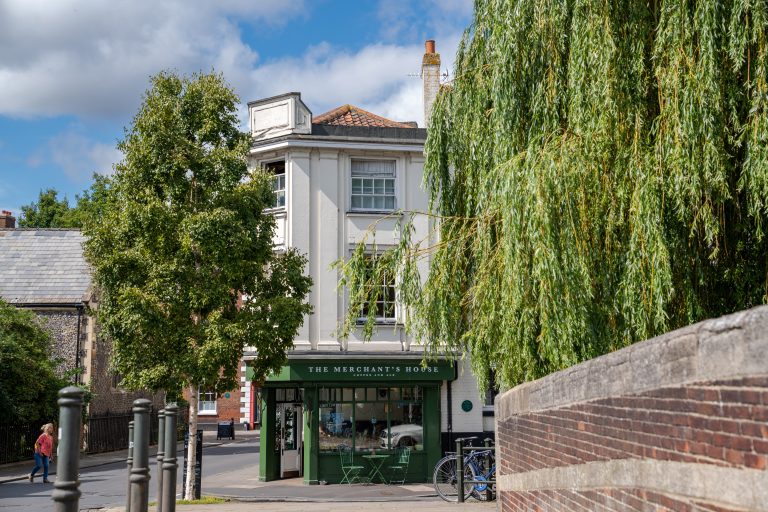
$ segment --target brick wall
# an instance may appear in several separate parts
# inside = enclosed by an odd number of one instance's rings
[[[587,511],[629,511],[662,510],[685,511],[724,511],[768,510],[768,307],[764,306],[674,331],[511,390],[497,398],[496,416],[499,496],[502,511],[564,510]]]

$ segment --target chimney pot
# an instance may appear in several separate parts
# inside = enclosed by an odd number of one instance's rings
[[[6,210],[2,210],[0,214],[0,228],[8,228],[15,229],[15,223],[16,219],[13,217],[11,212]]]
[[[428,53],[436,53],[435,48],[435,40],[426,40],[425,43],[425,52]]]

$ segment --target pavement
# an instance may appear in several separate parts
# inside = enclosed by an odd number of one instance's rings
[[[232,512],[265,510],[280,512],[319,512],[323,511],[344,512],[350,511],[359,512],[363,508],[367,511],[381,511],[404,512],[415,510],[420,512],[455,511],[485,511],[496,510],[496,503],[483,503],[471,500],[464,504],[448,503],[441,500],[430,484],[386,485],[304,485],[302,478],[264,482],[258,481],[258,463],[240,465],[230,470],[207,475],[204,463],[203,495],[220,497],[230,500],[226,503],[205,505],[179,505],[179,512]],[[257,462],[258,431],[236,432],[236,440],[216,440],[214,432],[204,432],[204,450],[215,446],[217,453],[239,458],[245,453],[253,454]],[[83,455],[80,463],[81,469],[93,468],[118,462],[124,463],[127,457],[127,450],[103,454]],[[25,480],[31,467],[31,461],[0,466],[0,483]],[[124,512],[124,507],[97,509],[103,512]],[[151,448],[150,461],[154,460],[156,450]],[[52,481],[55,477],[55,464],[51,469]]]

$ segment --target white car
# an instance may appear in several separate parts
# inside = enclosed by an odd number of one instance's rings
[[[423,429],[422,425],[414,424],[404,424],[392,427],[388,430],[383,430],[380,436],[381,448],[390,448],[387,440],[388,432],[391,440],[391,447],[412,447],[418,444],[422,444],[423,438]]]

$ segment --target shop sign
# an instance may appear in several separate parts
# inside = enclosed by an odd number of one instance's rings
[[[447,361],[430,362],[426,366],[422,366],[419,361],[367,361],[345,360],[318,360],[314,361],[302,361],[292,362],[282,368],[279,374],[267,377],[267,382],[306,381],[329,382],[353,381],[357,382],[388,381],[430,381],[453,380],[455,372],[451,363]]]

